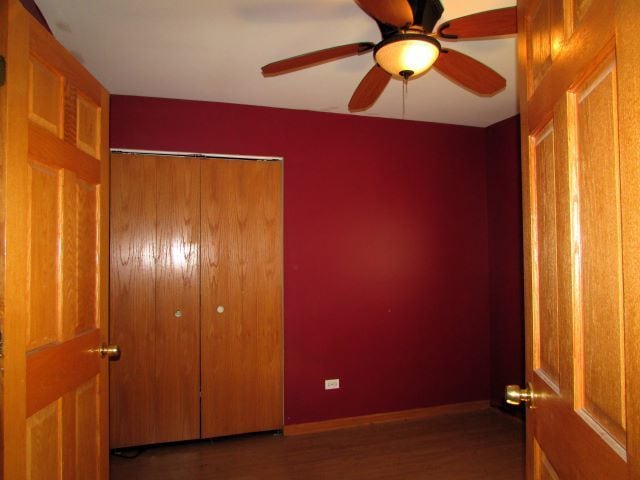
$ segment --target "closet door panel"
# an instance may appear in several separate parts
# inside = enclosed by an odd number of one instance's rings
[[[155,363],[155,283],[156,207],[155,194],[156,172],[155,161],[149,157],[137,157],[113,154],[111,166],[110,267],[110,343],[120,345],[122,353],[120,360],[110,362],[110,447],[115,448],[154,442],[156,418],[154,404],[156,395],[152,368]]]
[[[282,428],[282,271],[281,162],[209,160],[202,162],[201,292],[202,348],[201,368],[202,408],[201,418],[202,438]]]
[[[199,286],[200,188],[200,161],[196,159],[169,157],[156,157],[157,180],[156,187],[157,222],[155,362],[154,383],[155,389],[156,427],[155,442],[166,442],[200,438],[200,428],[199,313],[200,290]]]
[[[111,235],[111,342],[121,345],[121,359],[111,363],[111,448],[193,439],[200,437],[199,306],[200,169],[198,160],[170,157],[135,155],[113,155],[112,172]]]

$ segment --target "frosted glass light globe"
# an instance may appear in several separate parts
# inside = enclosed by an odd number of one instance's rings
[[[440,46],[437,41],[425,35],[417,34],[401,34],[383,41],[376,49],[374,55],[376,62],[387,72],[397,77],[413,76],[417,76],[423,73],[430,68],[437,59],[440,52]]]

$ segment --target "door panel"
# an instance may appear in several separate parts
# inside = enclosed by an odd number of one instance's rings
[[[536,480],[559,480],[558,475],[545,454],[537,441],[534,441],[533,449],[534,451],[534,467],[533,465],[534,474],[533,478]]]
[[[174,157],[156,157],[157,179],[156,183],[157,227],[156,290],[156,313],[155,336],[156,359],[154,380],[156,415],[156,431],[155,442],[160,442],[199,438],[200,434],[200,324],[199,253],[200,231],[200,160]]]
[[[202,238],[201,246],[202,340],[202,432],[203,438],[239,433],[282,428],[282,324],[281,297],[282,273],[281,164],[277,162],[258,162],[223,160],[207,160],[202,163]]]
[[[76,479],[88,479],[99,478],[99,469],[97,464],[92,461],[99,453],[100,447],[96,433],[98,428],[96,421],[99,417],[98,406],[95,400],[99,390],[99,385],[96,379],[91,379],[76,391],[73,398],[75,414],[74,417],[74,425],[76,432],[76,444],[82,448],[75,448],[71,453],[75,455],[72,461],[76,468]]]
[[[199,248],[200,226],[200,160],[157,156],[113,154],[112,158],[111,277],[112,338],[129,353],[111,367],[112,412],[111,448],[200,438],[200,333]]]
[[[60,467],[58,457],[61,450],[61,440],[62,434],[58,420],[60,415],[62,400],[60,399],[47,406],[28,418],[26,423],[27,437],[26,447],[27,463],[27,479],[45,479],[58,480]]]
[[[29,60],[29,80],[30,84],[29,93],[29,119],[33,122],[43,127],[57,137],[60,137],[62,133],[62,116],[64,99],[62,95],[63,91],[63,76],[51,66],[36,58],[31,56]]]
[[[99,312],[96,308],[98,291],[98,280],[91,266],[94,259],[96,246],[99,242],[96,230],[89,226],[99,221],[98,214],[98,207],[100,199],[99,190],[96,186],[78,179],[72,196],[77,195],[78,209],[76,219],[78,227],[77,235],[84,240],[77,243],[77,261],[74,266],[77,270],[77,281],[74,285],[77,297],[77,320],[74,326],[74,332],[78,334],[89,330],[96,324]]]
[[[623,187],[640,183],[637,154],[624,146],[635,141],[634,123],[620,100],[623,92],[634,91],[634,100],[640,94],[637,83],[622,80],[623,73],[637,68],[628,51],[631,39],[638,35],[638,10],[627,0],[608,2],[525,0],[519,1],[519,63],[522,75],[529,80],[520,87],[523,137],[523,196],[525,220],[525,271],[527,335],[527,376],[535,391],[534,406],[527,414],[528,479],[640,479],[638,436],[638,409],[631,406],[639,394],[637,365],[640,348],[628,331],[638,331],[638,311],[627,308],[632,298],[637,298],[637,282],[627,286],[629,279],[637,277],[637,254],[625,230],[634,229],[637,219],[630,220],[632,202],[639,200],[637,190]],[[623,165],[636,165],[623,176]],[[627,18],[632,10],[637,22],[630,23]]]
[[[530,74],[530,82],[535,86],[539,85],[550,66],[552,61],[551,56],[552,46],[551,31],[552,33],[551,25],[553,20],[552,11],[553,5],[557,3],[555,0],[540,0],[536,8],[531,14],[530,26],[531,32],[530,37],[529,51],[531,56],[530,65],[531,69]]]
[[[106,340],[107,311],[103,302],[107,289],[104,249],[106,243],[105,230],[100,228],[100,221],[109,217],[99,185],[108,185],[108,155],[106,149],[108,118],[108,94],[69,53],[64,50],[15,0],[9,0],[8,8],[7,59],[7,114],[11,121],[8,126],[6,168],[3,203],[6,209],[5,334],[5,406],[11,414],[4,417],[5,436],[11,440],[4,443],[5,477],[13,479],[73,478],[108,478],[108,443],[105,435],[108,422],[107,362],[94,350]],[[65,95],[71,87],[94,105],[92,121],[86,118],[75,96]],[[94,149],[88,153],[78,147],[84,141],[77,132],[91,132]]]
[[[574,311],[577,349],[574,362],[576,373],[576,409],[591,418],[624,446],[626,421],[624,381],[624,319],[622,313],[622,258],[618,146],[615,63],[607,58],[603,67],[596,70],[595,79],[579,86],[569,99],[576,102],[575,117],[571,120],[577,133],[573,147],[579,152],[576,161],[580,232],[574,232],[574,238],[581,238],[577,279],[579,296]]]
[[[76,146],[81,150],[94,157],[98,154],[101,145],[100,134],[99,136],[101,119],[100,112],[100,106],[89,98],[76,91],[77,100],[76,105],[76,113],[77,117],[76,126]]]
[[[130,161],[130,156],[112,155],[111,168],[112,181],[111,198],[110,292],[111,324],[111,339],[121,347],[123,353],[121,359],[111,365],[110,388],[111,392],[110,425],[111,448],[152,442],[155,435],[155,412],[152,406],[155,399],[154,384],[155,346],[154,332],[155,324],[155,293],[156,219],[155,188],[140,188],[141,182],[155,186],[156,180],[155,164],[150,158],[142,157],[136,161]]]
[[[30,315],[27,321],[27,349],[31,350],[58,340],[59,327],[62,319],[58,307],[58,292],[49,285],[48,280],[56,277],[59,259],[57,240],[58,216],[59,210],[55,208],[57,204],[58,190],[58,171],[46,166],[39,166],[30,162],[28,166],[30,204],[27,221],[32,233],[28,250],[34,266],[30,269],[30,285],[33,294],[30,298]]]
[[[558,319],[557,243],[556,222],[556,184],[554,132],[551,124],[544,128],[542,133],[534,139],[534,152],[531,169],[535,195],[532,211],[536,220],[536,228],[533,246],[536,253],[538,265],[545,265],[545,269],[536,269],[537,307],[534,319],[535,325],[535,342],[537,346],[535,361],[535,368],[554,390],[558,390],[560,378],[560,335]]]

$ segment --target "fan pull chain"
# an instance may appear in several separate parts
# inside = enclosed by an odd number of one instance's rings
[[[406,99],[408,95],[408,77],[404,77],[403,82],[403,89],[402,116],[403,120],[405,119],[406,109]]]

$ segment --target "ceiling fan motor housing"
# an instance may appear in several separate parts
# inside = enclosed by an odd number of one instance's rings
[[[443,14],[444,10],[440,0],[410,0],[409,3],[411,4],[414,14],[415,23],[420,23],[424,29],[424,31],[428,33],[432,32],[436,24]]]

